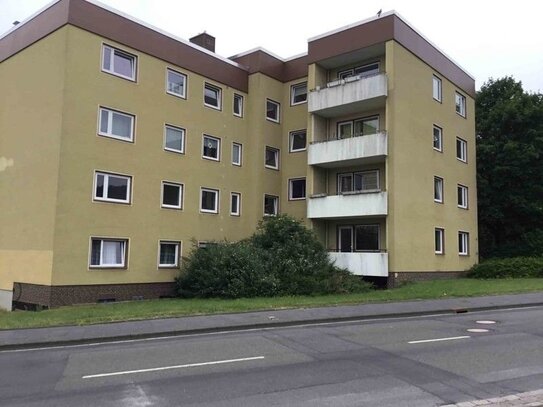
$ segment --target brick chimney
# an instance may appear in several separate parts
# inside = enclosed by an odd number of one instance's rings
[[[215,52],[215,37],[214,37],[210,35],[205,32],[202,33],[197,35],[189,39],[189,41],[206,49],[212,52]]]

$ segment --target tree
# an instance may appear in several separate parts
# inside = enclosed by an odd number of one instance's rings
[[[523,90],[521,82],[517,82],[511,76],[495,80],[491,79],[481,87],[476,99],[476,110],[478,197],[479,238],[480,253],[482,257],[504,257],[522,255],[543,255],[543,95],[539,93],[528,93]]]

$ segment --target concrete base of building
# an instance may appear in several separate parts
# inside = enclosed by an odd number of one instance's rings
[[[10,290],[0,290],[0,309],[11,311],[12,309],[12,302],[13,292]]]
[[[14,282],[13,304],[16,308],[31,309],[48,308],[52,308],[69,305],[91,303],[124,301],[162,298],[175,296],[175,282],[156,283],[115,284],[101,285],[85,285],[51,286]]]
[[[387,281],[387,288],[395,288],[406,282],[410,282],[430,280],[445,279],[452,279],[464,277],[467,271],[444,271],[442,272],[390,272]]]

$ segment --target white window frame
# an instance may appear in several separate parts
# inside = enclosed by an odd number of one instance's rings
[[[458,234],[458,254],[461,256],[469,256],[469,233],[464,231],[459,231]]]
[[[444,180],[443,178],[438,176],[434,176],[434,202],[439,203],[443,203],[444,201]],[[441,181],[439,182],[436,185],[436,181]],[[436,197],[436,195],[440,195],[440,197]]]
[[[456,141],[456,159],[464,163],[467,163],[467,141],[457,136]],[[459,141],[461,146],[461,154],[459,157],[458,152],[458,145]]]
[[[264,194],[263,207],[263,215],[266,216],[277,216],[279,212],[279,196],[270,194]],[[266,198],[272,198],[274,201],[274,213],[272,214],[267,214],[266,211]]]
[[[183,154],[185,153],[185,141],[186,129],[176,126],[168,124],[165,124],[164,129],[164,147],[163,147],[165,151],[174,152],[174,153]],[[167,140],[167,132],[168,128],[175,131],[179,131],[182,133],[181,144],[181,150],[173,149],[174,148],[169,148],[166,146]]]
[[[138,57],[131,53],[112,46],[106,44],[102,44],[101,71],[125,79],[136,82],[137,74],[137,63]],[[115,53],[120,54],[133,60],[132,69],[132,75],[128,76],[115,72],[114,63],[115,58],[114,57]],[[105,52],[106,48],[110,49],[110,62],[109,60],[110,69],[106,69],[104,66],[105,62]]]
[[[432,132],[433,148],[434,150],[439,152],[443,152],[443,130],[441,127],[434,124],[433,127]],[[435,144],[435,131],[438,130],[439,134],[438,141],[439,139],[439,147],[436,147]]]
[[[466,118],[466,111],[467,107],[466,102],[466,97],[460,93],[459,92],[455,92],[455,109],[456,113],[464,118]]]
[[[433,99],[441,103],[442,103],[442,80],[438,77],[435,75],[433,75],[432,80],[432,91]]]
[[[221,153],[221,139],[218,137],[212,136],[207,134],[203,134],[202,141],[202,158],[205,159],[215,161],[220,161]],[[209,156],[204,155],[205,143],[206,138],[212,139],[216,141],[217,141],[217,156],[216,158]]]
[[[184,184],[170,181],[165,181],[164,179],[161,183],[161,206],[162,208],[183,210],[184,196]],[[179,196],[179,201],[178,205],[173,205],[165,204],[164,201],[164,186],[166,185],[171,186],[178,187],[180,191]]]
[[[434,251],[436,255],[443,255],[445,252],[445,229],[440,227],[436,227],[434,230]],[[436,245],[436,237],[439,236],[439,243],[440,247],[438,248]]]
[[[233,100],[233,114],[234,116],[242,118],[244,113],[244,96],[236,93],[234,93]],[[240,112],[238,113],[235,112],[236,106],[236,100],[237,100],[241,101],[239,103]]]
[[[281,107],[280,103],[268,98],[267,97],[265,104],[265,114],[266,120],[276,123],[280,123],[281,111]],[[277,117],[276,118],[270,117],[268,115],[268,103],[269,103],[276,106]]]
[[[205,213],[218,214],[219,212],[220,196],[220,191],[217,189],[204,187],[200,187],[200,211],[201,213]],[[203,192],[210,192],[215,194],[215,210],[205,209],[202,208],[203,200]]]
[[[303,130],[298,130],[290,131],[289,134],[289,152],[292,153],[306,151],[307,149],[307,129],[301,129]],[[301,149],[294,149],[294,144],[293,139],[294,141],[294,136],[302,133],[306,134],[305,135],[306,140],[305,147]]]
[[[102,106],[99,106],[98,113],[98,130],[97,134],[100,136],[133,143],[134,139],[136,117],[135,115],[127,112],[123,112],[118,110]],[[131,119],[130,133],[130,137],[126,138],[112,133],[113,123],[113,114],[127,117]],[[107,132],[101,132],[102,124],[102,111],[107,112],[108,117],[107,122]]]
[[[170,95],[184,99],[186,99],[187,89],[188,78],[187,75],[171,68],[166,68],[166,77],[165,79],[166,85],[165,84],[166,89],[166,93]],[[169,83],[169,74],[170,72],[175,75],[177,75],[183,78],[183,91],[182,93],[178,93],[170,90]]]
[[[264,160],[265,164],[265,168],[276,170],[279,170],[280,164],[279,159],[280,161],[280,150],[276,148],[270,146],[266,146],[265,149],[265,155]],[[266,161],[267,150],[273,151],[275,154],[276,160],[276,166],[272,166],[267,164]]]
[[[166,240],[162,239],[158,243],[157,269],[180,269],[180,262],[182,250],[182,242],[174,240]],[[159,261],[161,261],[161,250],[163,244],[175,245],[175,264],[163,264]]]
[[[130,204],[131,202],[132,190],[131,192],[132,184],[132,177],[127,175],[96,170],[94,171],[93,192],[93,201],[107,202],[118,203]],[[96,194],[97,183],[97,179],[98,175],[104,176],[104,194],[108,194],[107,193],[109,182],[109,177],[123,178],[127,180],[127,198],[122,200],[119,199],[109,198],[105,196],[103,197],[98,197]]]
[[[238,166],[242,166],[243,158],[242,159],[243,149],[243,145],[240,143],[236,142],[232,142],[232,165]],[[239,161],[236,162],[234,158],[234,153],[235,147],[239,147]]]
[[[230,215],[233,216],[237,216],[237,217],[241,216],[241,193],[237,192],[231,192],[230,197]],[[235,211],[232,210],[232,199],[235,195],[237,198],[237,210]]]
[[[294,178],[290,178],[288,181],[288,193],[289,201],[291,201],[306,200],[307,194],[307,188],[306,177],[298,177]],[[303,197],[294,198],[292,193],[293,191],[293,181],[300,181],[303,180],[306,185],[305,193]]]
[[[101,237],[95,236],[91,236],[89,244],[89,253],[88,264],[89,270],[96,269],[128,269],[128,255],[129,239],[125,238]],[[123,242],[122,253],[122,264],[113,264],[103,263],[102,256],[103,258],[103,245],[104,241],[117,242]],[[96,265],[92,264],[92,246],[93,241],[101,241],[100,250],[100,264]]]
[[[468,196],[469,190],[467,186],[458,183],[457,188],[457,204],[459,208],[464,209],[468,209]],[[458,198],[461,198],[461,203],[460,203]]]
[[[302,82],[295,84],[291,85],[291,91],[290,106],[294,106],[302,104],[307,103],[308,92],[307,91],[307,80],[306,82]],[[295,102],[294,100],[295,94],[295,90],[301,88],[305,86],[306,92],[306,96],[304,100],[299,102]]]
[[[203,96],[204,106],[217,110],[222,110],[222,88],[207,82],[204,82],[204,89]],[[217,92],[217,106],[210,104],[206,103],[205,98],[205,92],[206,88]]]

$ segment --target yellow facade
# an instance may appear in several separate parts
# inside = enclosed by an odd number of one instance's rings
[[[379,247],[388,257],[388,273],[464,271],[477,261],[474,101],[467,95],[467,118],[456,115],[454,94],[458,87],[393,39],[381,44],[382,52],[364,59],[321,65],[319,61],[308,64],[306,72],[282,81],[270,71],[247,72],[247,89],[241,89],[68,23],[0,63],[0,147],[0,290],[9,293],[18,283],[47,287],[114,286],[133,284],[171,283],[180,269],[159,267],[159,241],[181,242],[180,258],[188,255],[197,241],[241,240],[252,234],[264,214],[264,195],[278,196],[278,212],[291,214],[313,228],[328,250],[338,250],[337,232],[342,225],[379,225]],[[326,117],[308,112],[308,103],[291,105],[291,86],[306,82],[309,91],[334,79],[340,70],[371,62],[379,62],[380,73],[387,73],[387,98]],[[338,122],[378,115],[380,128],[387,131],[388,155],[371,160],[329,166],[308,165],[310,141],[323,141],[336,133]],[[312,219],[307,216],[312,194],[338,195],[338,173],[379,170],[379,190],[388,194],[387,215]],[[118,268],[91,268],[91,238],[127,239],[126,266]],[[95,171],[131,176],[130,199],[128,203],[103,202],[95,198]],[[100,107],[134,115],[133,141],[126,141],[100,135]],[[137,61],[135,82],[102,71],[103,45],[134,55]],[[171,209],[160,206],[162,181],[183,185],[182,209]],[[183,154],[164,150],[165,125],[185,129]],[[185,98],[167,94],[165,83],[168,68],[187,76]],[[201,212],[200,188],[219,190],[218,214]],[[219,160],[202,158],[203,134],[220,139]],[[221,88],[221,109],[204,106],[204,84]],[[307,129],[307,149],[290,153],[290,132]],[[306,199],[289,200],[289,180],[306,178]],[[458,256],[456,231],[470,232],[469,256]],[[469,187],[469,209],[461,209],[455,204],[457,183]],[[434,231],[435,227],[445,228],[445,254],[434,255]],[[456,136],[468,141],[468,163],[459,162],[455,155]],[[433,202],[434,175],[444,178],[444,204]],[[443,128],[443,153],[432,149],[432,124]],[[280,103],[279,122],[266,120],[266,99]],[[267,146],[279,150],[279,169],[264,166]],[[442,81],[442,104],[432,99],[432,75],[438,75]],[[241,216],[230,215],[230,193],[241,194]],[[244,97],[242,118],[233,114],[234,94]],[[242,164],[232,165],[233,143],[242,144]],[[54,299],[35,302],[54,307]]]

